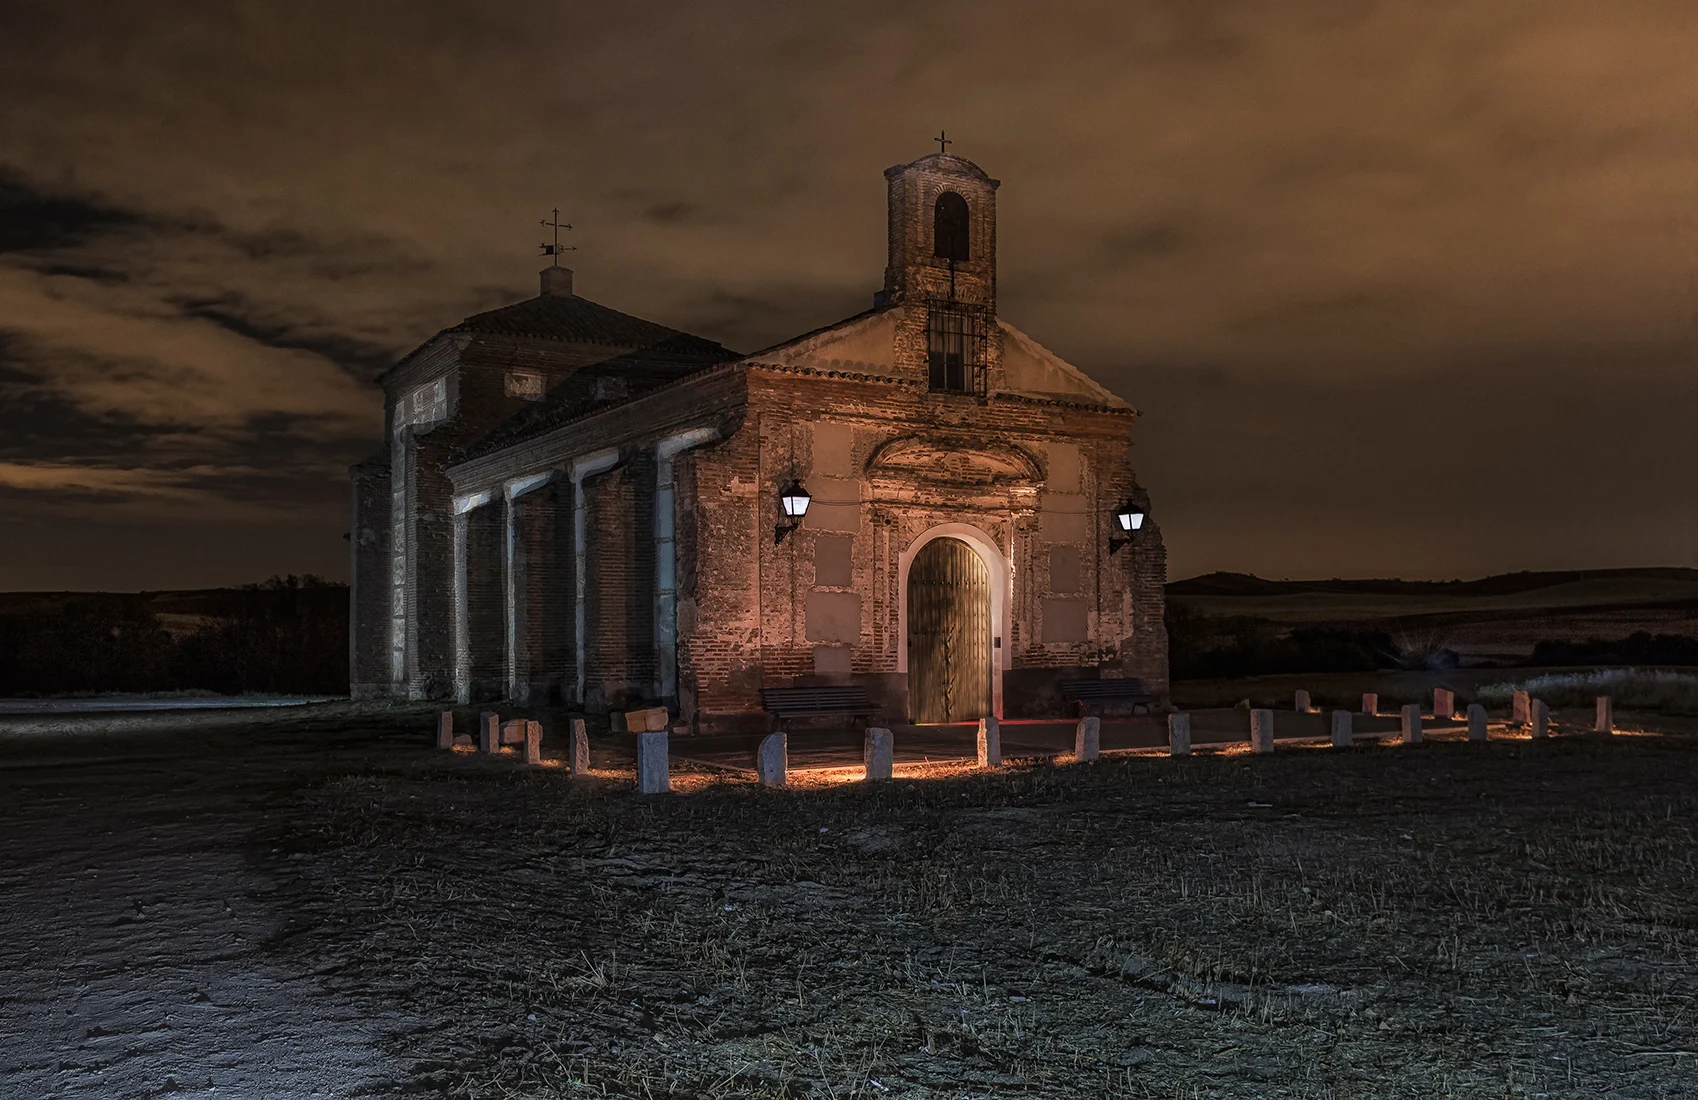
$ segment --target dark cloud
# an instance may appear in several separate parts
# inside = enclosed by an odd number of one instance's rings
[[[922,154],[939,128],[998,179],[1001,311],[1021,329],[1093,373],[1144,411],[1134,439],[1180,574],[1211,567],[1346,575],[1692,561],[1698,490],[1667,473],[1698,464],[1692,365],[1698,358],[1698,126],[1692,112],[1698,8],[1672,0],[1494,5],[1458,0],[1399,6],[1366,0],[1156,0],[1138,5],[882,0],[847,10],[766,0],[600,6],[422,0],[345,3],[0,3],[0,330],[4,330],[0,520],[31,524],[30,548],[0,551],[0,585],[133,583],[199,583],[195,570],[340,572],[344,513],[336,467],[376,446],[381,411],[368,379],[385,361],[467,314],[534,293],[538,221],[556,206],[570,223],[579,291],[604,303],[746,349],[766,346],[865,308],[884,268],[884,168]],[[115,538],[131,549],[120,581],[85,540]],[[1573,498],[1591,501],[1589,525],[1566,518]]]

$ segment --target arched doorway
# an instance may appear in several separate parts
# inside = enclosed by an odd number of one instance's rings
[[[954,722],[979,719],[992,713],[992,640],[990,575],[984,561],[972,547],[957,538],[939,537],[925,544],[912,559],[907,582],[907,663],[911,719],[916,722]]]

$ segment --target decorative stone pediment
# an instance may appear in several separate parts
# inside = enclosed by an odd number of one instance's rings
[[[866,469],[868,479],[896,479],[962,486],[996,487],[1039,483],[1043,480],[1042,466],[1032,455],[1015,446],[984,441],[980,438],[909,435],[883,442],[868,458]]]

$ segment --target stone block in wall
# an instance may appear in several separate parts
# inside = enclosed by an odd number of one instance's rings
[[[854,427],[849,423],[826,421],[816,421],[812,426],[812,453],[811,470],[814,475],[825,478],[854,478],[857,473],[853,460]]]
[[[1050,442],[1047,447],[1048,466],[1045,486],[1054,493],[1076,493],[1081,487],[1080,453],[1077,444]]]
[[[816,590],[809,593],[806,600],[806,641],[852,643],[859,639],[861,623],[861,598],[859,594]]]
[[[860,516],[861,482],[855,479],[822,477],[814,476],[805,484],[812,497],[812,502],[803,520],[803,525],[811,530],[855,533],[859,526]]]
[[[1074,643],[1087,641],[1089,633],[1089,606],[1086,600],[1074,598],[1044,598],[1043,603],[1042,641]]]
[[[821,587],[851,587],[853,583],[853,536],[837,534],[821,534],[814,539],[814,585]]]
[[[816,676],[847,679],[852,673],[851,648],[843,645],[834,646],[818,646],[814,648],[814,672]]]
[[[1049,591],[1058,594],[1073,594],[1081,591],[1084,576],[1081,550],[1075,546],[1055,546],[1050,549],[1048,557],[1049,565]]]
[[[1068,543],[1082,543],[1088,541],[1090,531],[1089,516],[1085,513],[1084,497],[1070,494],[1043,494],[1044,501],[1040,515],[1040,533],[1046,541]]]

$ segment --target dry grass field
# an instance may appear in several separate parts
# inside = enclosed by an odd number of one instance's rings
[[[1690,1098],[1698,1068],[1698,744],[1691,722],[1622,715],[1634,733],[1601,740],[1568,726],[1538,745],[1494,731],[1493,742],[1215,753],[1184,760],[1126,754],[1084,766],[1028,760],[987,775],[940,768],[939,778],[769,791],[722,772],[680,774],[680,795],[632,794],[621,741],[597,742],[598,778],[428,748],[429,713],[340,706],[269,715],[104,718],[95,725],[19,719],[0,729],[0,826],[15,838],[0,913],[14,931],[0,951],[0,1075],[38,1095],[269,1094],[481,1097],[1559,1097]]]

